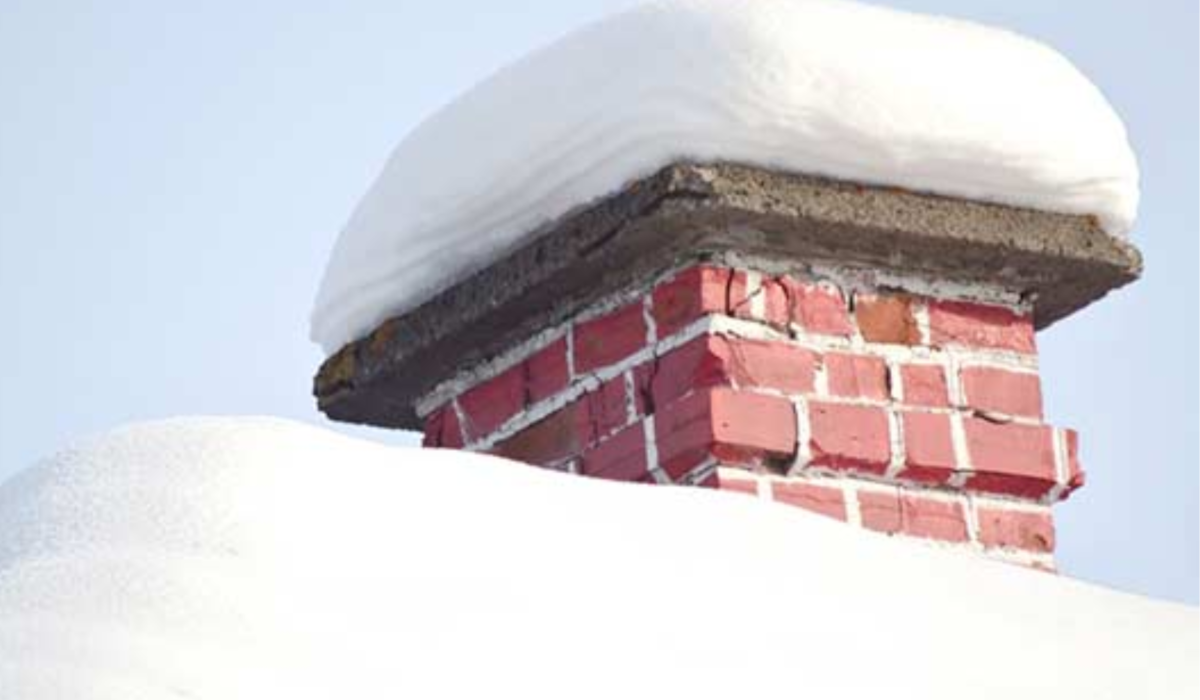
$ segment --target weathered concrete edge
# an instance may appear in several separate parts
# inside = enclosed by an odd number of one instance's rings
[[[548,327],[558,325],[589,304],[640,283],[682,263],[734,252],[773,259],[783,268],[802,271],[814,264],[855,265],[936,279],[997,285],[1023,293],[1034,302],[1036,326],[1043,328],[1139,277],[1142,257],[1133,246],[1106,235],[1092,218],[1043,212],[724,164],[709,165],[679,164],[668,167],[595,204],[572,213],[546,227],[528,245],[400,317],[381,324],[372,334],[345,347],[322,364],[313,385],[320,409],[335,420],[391,427],[420,429],[412,402],[458,370],[485,360]]]

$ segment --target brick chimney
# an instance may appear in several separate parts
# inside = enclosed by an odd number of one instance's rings
[[[1092,219],[825,180],[740,166],[677,164],[545,227],[533,242],[337,353],[323,364],[315,383],[320,407],[333,419],[423,430],[425,445],[488,452],[585,477],[726,489],[801,507],[860,527],[1053,569],[1054,530],[1051,507],[1084,484],[1076,432],[1045,422],[1034,333],[1137,277],[1141,263],[1136,249],[1105,234]]]

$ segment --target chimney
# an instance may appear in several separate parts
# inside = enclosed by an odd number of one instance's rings
[[[730,165],[677,163],[550,224],[529,244],[329,357],[315,379],[320,409],[336,420],[422,430],[426,446],[482,451],[585,477],[727,489],[806,509],[861,527],[1052,570],[1055,535],[1051,509],[1083,484],[1077,434],[1045,422],[1034,333],[1137,277],[1142,263],[1136,249],[1102,231],[1094,219]]]

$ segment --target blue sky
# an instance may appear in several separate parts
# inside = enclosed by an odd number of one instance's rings
[[[321,353],[307,341],[307,313],[335,235],[397,141],[424,116],[499,66],[585,21],[632,3],[595,1],[425,2],[76,2],[4,0],[0,6],[0,455],[0,480],[76,437],[135,420],[183,414],[273,414],[391,442],[413,443],[413,435],[332,425],[316,413],[308,389]],[[1065,321],[1039,336],[1049,420],[1080,429],[1089,484],[1058,511],[1060,564],[1066,573],[1117,588],[1196,603],[1198,598],[1198,307],[1198,144],[1197,3],[1192,0],[1054,2],[1035,0],[895,0],[882,4],[979,20],[1027,33],[1060,49],[1099,85],[1126,121],[1142,167],[1143,205],[1133,238],[1147,257],[1144,280]]]

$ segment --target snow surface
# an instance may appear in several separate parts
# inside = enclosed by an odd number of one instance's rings
[[[503,69],[430,117],[403,140],[349,221],[336,244],[312,313],[310,336],[329,353],[365,334],[386,318],[404,312],[517,247],[541,225],[676,160],[730,161],[1096,217],[1111,234],[1124,236],[1133,223],[1138,199],[1138,170],[1122,124],[1101,93],[1060,54],[1037,42],[997,28],[837,0],[672,0],[639,7],[585,27]]]
[[[718,491],[612,483],[559,474],[476,454],[383,447],[273,418],[195,418],[132,426],[63,452],[0,486],[0,697],[25,700],[182,698],[587,698],[592,697],[1029,699],[1200,698],[1194,663],[1199,651],[1197,610],[1114,592],[1043,573],[876,536],[790,507]]]

